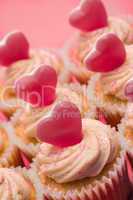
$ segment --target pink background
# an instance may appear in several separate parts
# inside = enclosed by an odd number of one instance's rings
[[[69,26],[68,19],[68,14],[71,9],[80,1],[78,0],[0,0],[0,37],[2,37],[6,32],[11,31],[15,29],[19,29],[25,33],[29,39],[30,43],[32,47],[61,47],[65,40],[69,38],[74,29]],[[133,14],[133,0],[102,0],[104,1],[109,13],[114,15],[125,14]]]

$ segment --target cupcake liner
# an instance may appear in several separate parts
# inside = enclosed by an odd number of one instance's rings
[[[127,152],[127,159],[126,157],[127,164],[127,168],[129,180],[131,184],[132,190],[133,193],[133,153],[129,152]]]
[[[125,137],[126,127],[126,120],[127,120],[125,116],[121,121],[120,125],[119,123],[118,125],[118,129],[120,133],[120,135],[121,143],[124,149],[129,153],[133,160],[133,155],[132,157],[133,153],[133,143],[129,142],[131,141],[129,140]]]
[[[114,102],[107,99],[106,100],[102,92],[98,92],[100,93],[97,95],[96,90],[96,86],[100,78],[100,74],[96,74],[91,78],[89,82],[87,91],[88,99],[91,104],[92,105],[96,107],[101,109],[102,112],[106,115],[107,119],[111,125],[116,126],[116,124],[119,124],[122,117],[124,116],[127,105],[123,102],[119,102],[115,103]]]
[[[15,169],[17,171],[23,174],[26,178],[30,180],[30,181],[33,185],[35,190],[36,196],[36,200],[44,200],[43,191],[43,187],[41,183],[38,175],[36,171],[36,169],[33,165],[31,168],[27,170],[28,169],[19,167]]]
[[[72,73],[71,74],[75,76],[80,83],[84,84],[85,82],[85,85],[94,73],[90,71],[88,71],[82,61],[82,65],[81,67],[81,62],[79,61],[74,60],[76,61],[74,61],[69,54],[70,54],[69,50],[71,49],[71,44],[74,43],[75,38],[78,38],[79,34],[80,33],[75,33],[73,37],[68,41],[66,42],[62,51],[64,56],[65,65],[68,66],[68,70]]]
[[[91,184],[85,185],[83,184],[80,189],[74,188],[70,186],[70,189],[66,191],[62,191],[62,189],[59,184],[59,187],[53,186],[51,188],[51,184],[44,183],[43,188],[44,199],[65,200],[104,200],[102,199],[109,200],[127,200],[129,194],[131,189],[128,178],[126,164],[126,157],[124,152],[122,152],[120,156],[116,161],[111,170],[109,170],[106,175],[99,179],[98,179]],[[81,183],[82,184],[82,180]]]
[[[8,167],[15,166],[13,167],[20,165],[21,163],[21,159],[19,150],[16,146],[11,140],[11,136],[5,127],[7,126],[7,122],[3,122],[5,123],[0,124],[0,127],[3,129],[5,129],[8,137],[9,143],[7,147],[5,149],[3,153],[1,153],[0,160],[0,166],[3,167]]]
[[[127,158],[126,156],[127,164],[127,168],[129,180],[131,184],[132,188],[133,191],[133,146],[131,146],[131,144],[129,140],[127,140],[127,138],[125,136],[125,130],[126,118],[123,118],[121,122],[122,123],[118,125],[118,129],[120,133],[121,144],[127,153]]]
[[[12,143],[13,144],[25,153],[26,155],[30,157],[34,157],[36,154],[38,150],[39,146],[39,144],[35,144],[31,143],[27,144],[22,141],[21,138],[20,138],[15,134],[15,130],[11,123],[9,122],[7,123],[5,123],[5,128],[10,138],[10,140]]]

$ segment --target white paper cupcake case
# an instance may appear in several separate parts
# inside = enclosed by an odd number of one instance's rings
[[[96,94],[96,85],[99,80],[101,75],[98,73],[94,75],[90,80],[88,86],[87,93],[89,101],[90,103],[91,101],[91,105],[93,105],[99,108],[104,111],[105,111],[105,114],[112,116],[120,115],[121,117],[124,116],[124,115],[127,105],[126,105],[123,103],[116,104],[108,101],[106,101],[103,99],[103,95],[101,92],[99,96]]]
[[[43,189],[43,187],[40,181],[39,176],[38,176],[35,168],[34,167],[33,165],[30,170],[29,168],[28,170],[25,168],[17,167],[15,170],[23,174],[26,178],[30,180],[31,184],[32,183],[35,190],[36,196],[36,200],[44,200]]]
[[[22,138],[20,138],[15,134],[15,130],[11,123],[12,122],[6,122],[4,125],[5,128],[10,138],[11,143],[13,144],[21,150],[27,155],[31,157],[34,157],[36,154],[38,150],[39,146],[39,144],[36,144],[36,145],[32,143],[26,144],[20,139]]]
[[[125,154],[126,153],[122,152],[120,157],[116,159],[116,165],[115,163],[112,169],[112,170],[107,173],[107,176],[103,176],[100,180],[96,181],[91,185],[85,186],[84,185],[80,191],[75,189],[67,192],[66,193],[61,191],[56,188],[50,187],[50,185],[43,185],[43,189],[44,199],[49,200],[104,200],[127,200],[127,198],[131,190],[128,178],[126,164],[126,159]]]
[[[19,149],[17,147],[14,143],[15,142],[12,142],[11,136],[9,132],[8,130],[7,132],[7,122],[3,123],[2,124],[1,122],[0,127],[5,130],[9,141],[8,147],[6,147],[6,148],[2,154],[1,153],[0,160],[0,167],[9,167],[14,166],[14,167],[19,165],[20,163],[21,165],[21,161]]]

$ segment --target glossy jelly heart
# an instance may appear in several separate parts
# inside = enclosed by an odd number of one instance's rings
[[[53,110],[50,116],[46,118],[45,118],[38,124],[37,131],[37,135],[40,140],[47,143],[57,146],[62,147],[66,147],[74,145],[79,143],[82,139],[82,126],[81,115],[79,109],[73,103],[64,101],[65,102],[58,103]]]
[[[126,58],[126,52],[125,47],[121,40],[116,35],[112,33],[107,33],[109,34],[105,34],[98,39],[95,46],[85,59],[85,63],[88,69],[95,72],[109,72],[118,68],[123,64]]]
[[[43,65],[42,65],[38,68],[39,69],[32,74],[33,75],[28,75],[23,77],[16,81],[15,86],[16,95],[20,98],[28,102],[37,107],[40,107],[52,104],[54,101],[56,97],[56,93],[57,75],[55,69],[49,66]]]
[[[69,21],[72,26],[81,30],[82,31],[87,32],[96,30],[103,27],[107,26],[108,22],[107,18],[107,14],[104,6],[101,0],[83,0],[77,8],[73,9],[69,17]]]
[[[29,58],[29,44],[25,36],[22,32],[16,31],[9,33],[0,41],[0,65],[7,67],[14,62],[18,60],[25,59]]]

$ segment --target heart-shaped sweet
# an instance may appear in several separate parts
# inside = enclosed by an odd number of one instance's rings
[[[81,115],[79,109],[73,103],[64,101],[65,102],[58,103],[53,110],[51,114],[52,115],[47,118],[45,118],[38,124],[37,131],[37,135],[40,140],[47,143],[60,147],[66,147],[74,145],[79,143],[82,139],[82,126]]]
[[[129,81],[125,88],[125,94],[129,101],[133,102],[133,80],[131,81]]]
[[[102,0],[84,0],[82,1],[81,1],[80,5],[72,11],[69,17],[69,21],[72,26],[81,30],[82,31],[86,32],[93,31],[100,28],[107,26],[108,22],[107,18],[107,14],[103,4],[101,1]]]
[[[16,81],[15,86],[16,95],[20,98],[28,102],[37,107],[41,107],[43,106],[50,105],[55,100],[56,96],[56,92],[57,76],[55,69],[49,66],[43,65],[41,65],[38,69],[38,70],[33,73],[35,74],[25,76]]]
[[[29,58],[29,44],[25,36],[22,32],[16,31],[15,31],[6,35],[0,42],[0,63],[1,65],[6,67],[13,63],[14,62],[18,60],[25,59]]]
[[[107,33],[109,34],[105,34],[98,39],[95,46],[92,50],[86,57],[84,62],[88,69],[95,72],[109,72],[118,68],[125,62],[126,56],[126,51],[124,45],[120,39],[116,35],[112,33]]]

